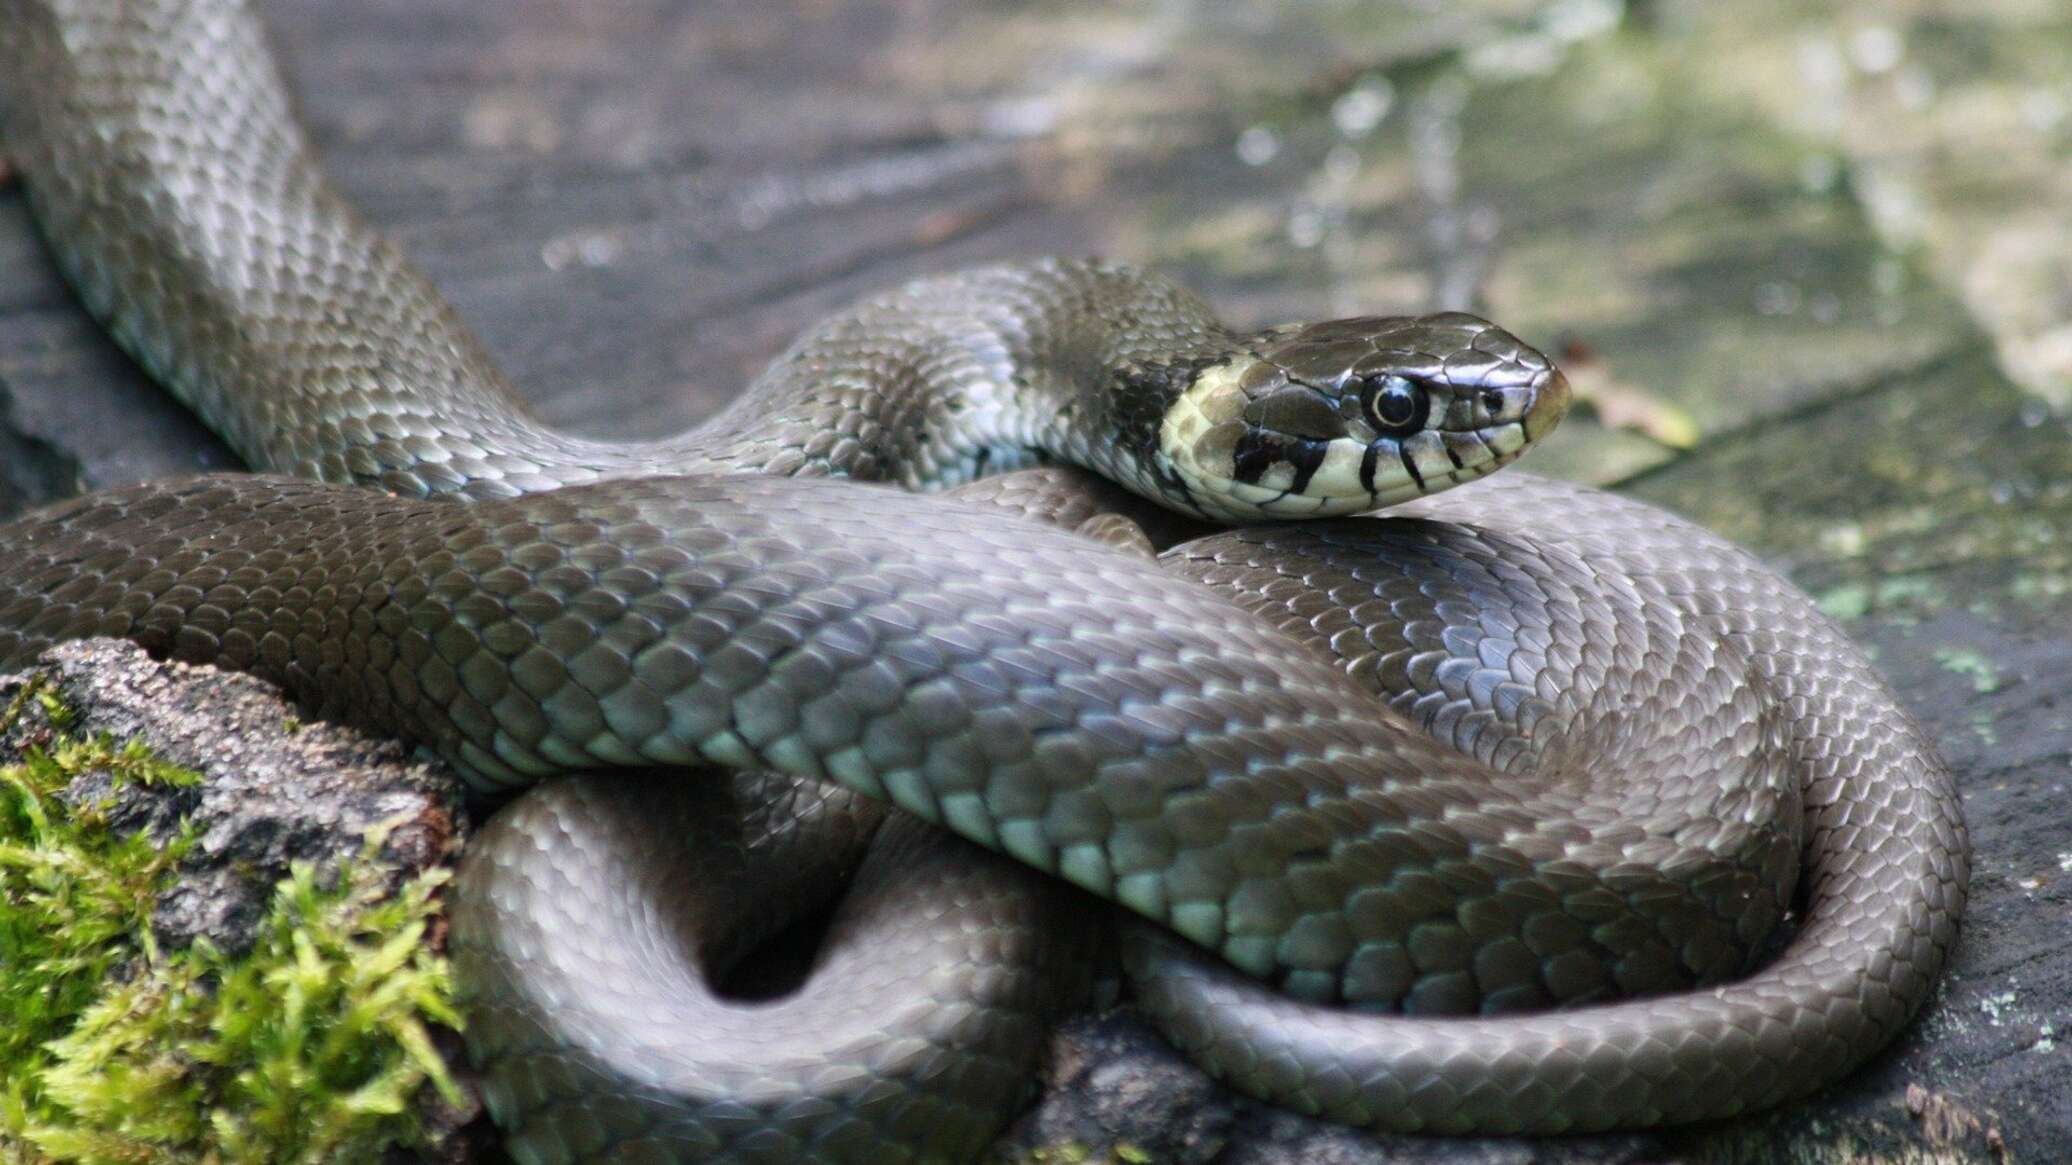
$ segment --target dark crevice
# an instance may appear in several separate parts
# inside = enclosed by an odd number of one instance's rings
[[[770,1002],[791,996],[804,988],[824,946],[826,933],[842,900],[838,894],[818,909],[806,913],[757,946],[724,973],[713,986],[718,996],[740,1003]]]
[[[19,431],[12,423],[11,398],[4,384],[0,384],[0,519],[77,492],[82,474],[81,462],[49,442]]]

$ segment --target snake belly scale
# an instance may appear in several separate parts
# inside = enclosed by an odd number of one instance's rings
[[[1381,1130],[1558,1132],[1701,1120],[1773,1105],[1834,1081],[1892,1039],[1925,999],[1954,939],[1969,862],[1950,774],[1861,654],[1791,586],[1720,538],[1636,502],[1500,469],[1550,430],[1567,406],[1567,385],[1538,352],[1474,316],[1368,318],[1236,333],[1172,285],[1118,265],[1048,260],[918,280],[816,326],[725,411],[679,439],[615,446],[560,435],[533,417],[438,293],[328,189],[252,15],[238,0],[0,0],[0,135],[60,267],[113,336],[262,472],[109,489],[0,526],[0,665],[17,666],[57,639],[104,634],[266,676],[317,711],[424,745],[485,789],[607,767],[655,773],[541,785],[473,842],[455,902],[455,948],[490,1106],[521,1160],[956,1161],[976,1155],[1019,1100],[1048,1015],[1073,995],[1095,936],[1047,874],[1121,905],[1136,996],[1176,1042],[1238,1088],[1280,1104]],[[784,1000],[730,1000],[712,985],[798,901],[850,886],[808,983]],[[1804,917],[1781,953],[1757,965],[1776,925],[1796,907]],[[1317,519],[1202,534],[1196,520]]]

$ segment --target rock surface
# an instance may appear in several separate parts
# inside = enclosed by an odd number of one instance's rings
[[[266,3],[318,141],[345,190],[427,267],[553,420],[609,436],[663,433],[707,413],[807,322],[869,288],[965,263],[1055,251],[1103,253],[1159,266],[1201,290],[1236,323],[1457,305],[1483,310],[1565,360],[1584,404],[1533,467],[1619,487],[1714,525],[1778,564],[1866,641],[1958,770],[1977,852],[1968,927],[1938,1001],[1893,1050],[1831,1094],[1756,1121],[1654,1136],[1550,1142],[1376,1141],[1223,1098],[1124,1013],[1067,1028],[1052,1093],[1011,1138],[1020,1159],[1243,1163],[1423,1161],[2054,1161],[2072,1148],[2072,958],[2063,950],[2072,890],[2072,643],[2072,253],[2056,242],[2072,203],[2072,15],[2027,1],[1700,5],[1689,0],[1482,0],[1404,5],[864,3],[508,5],[479,0]],[[0,194],[0,508],[163,473],[230,466],[230,458],[106,344],[53,277],[17,195]]]
[[[378,860],[399,879],[448,860],[457,847],[461,825],[459,783],[448,773],[411,760],[402,746],[322,721],[305,724],[275,688],[252,677],[152,658],[141,649],[121,641],[91,640],[57,645],[33,671],[0,677],[0,706],[8,706],[26,683],[41,680],[74,716],[64,729],[75,736],[105,735],[117,742],[143,740],[160,758],[203,775],[201,784],[177,788],[116,787],[104,775],[76,780],[67,795],[79,803],[109,801],[111,827],[169,837],[183,820],[199,828],[176,889],[160,901],[152,926],[160,942],[179,947],[203,937],[230,953],[245,950],[273,889],[297,861],[325,867],[360,855],[370,830],[384,833]],[[0,761],[11,761],[53,731],[45,716],[31,713],[0,738]]]

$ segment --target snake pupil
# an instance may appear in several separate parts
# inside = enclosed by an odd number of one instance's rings
[[[1406,377],[1391,374],[1369,379],[1362,389],[1363,404],[1369,420],[1381,434],[1389,436],[1406,436],[1421,429],[1428,418],[1430,406],[1429,394],[1423,385]]]

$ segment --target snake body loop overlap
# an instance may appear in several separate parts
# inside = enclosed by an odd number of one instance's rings
[[[1117,265],[1055,260],[945,275],[882,294],[810,331],[729,409],[681,439],[615,447],[556,434],[528,411],[439,295],[327,188],[254,22],[237,0],[0,0],[4,136],[59,264],[112,334],[259,469],[292,476],[211,477],[98,492],[0,527],[0,666],[62,638],[106,633],[264,675],[319,711],[419,742],[486,787],[599,768],[732,768],[740,774],[552,784],[518,802],[471,846],[454,925],[487,1096],[521,1160],[951,1161],[976,1154],[1018,1100],[1044,1027],[1086,965],[1084,909],[1041,888],[1031,867],[1125,906],[1138,998],[1180,1044],[1238,1087],[1281,1104],[1382,1130],[1559,1132],[1706,1119],[1773,1105],[1836,1079],[1894,1037],[1925,998],[1956,934],[1969,856],[1950,774],[1858,650],[1786,582],[1720,538],[1631,500],[1498,470],[1560,419],[1568,389],[1539,353],[1473,316],[1371,318],[1237,334],[1173,286]],[[712,983],[787,916],[770,906],[854,878],[812,977],[784,1001],[729,1001]],[[1154,562],[1112,491],[1061,464],[1099,472],[1176,512],[1215,519],[1323,517],[1181,540]],[[1781,955],[1754,964],[1795,901],[1805,916]],[[993,853],[877,809],[888,801]],[[1388,519],[1330,518],[1403,501]],[[952,498],[820,478],[878,479]]]

